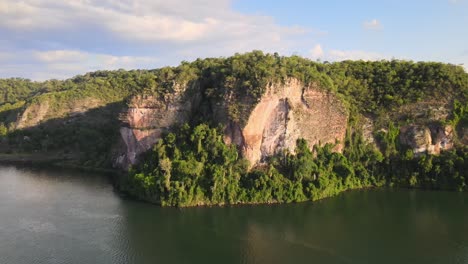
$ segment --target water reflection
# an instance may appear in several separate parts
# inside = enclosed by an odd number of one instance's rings
[[[106,178],[95,175],[57,171],[20,170],[10,167],[0,168],[0,263],[229,263],[468,263],[468,193],[433,192],[398,190],[355,191],[315,203],[267,206],[250,206],[219,208],[190,208],[186,209],[162,208],[144,203],[123,199],[116,194]]]

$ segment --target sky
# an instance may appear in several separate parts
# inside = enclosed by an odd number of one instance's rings
[[[400,59],[418,61],[438,61],[463,65],[468,69],[468,0],[321,0],[276,0],[84,0],[0,0],[0,78],[18,77],[41,81],[48,79],[64,79],[91,71],[123,69],[151,69],[166,66],[175,66],[182,62],[208,57],[226,57],[234,54],[257,50],[285,55],[298,55],[320,61]]]

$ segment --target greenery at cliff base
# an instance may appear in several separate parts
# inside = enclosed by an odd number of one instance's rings
[[[0,79],[0,152],[13,154],[56,155],[71,157],[77,165],[110,168],[114,157],[112,151],[118,136],[120,124],[118,117],[131,97],[137,95],[150,95],[163,101],[180,87],[187,87],[186,96],[200,94],[200,104],[189,122],[192,126],[183,126],[166,135],[130,173],[130,177],[122,177],[121,188],[138,197],[162,204],[179,206],[221,204],[290,202],[321,199],[349,189],[373,186],[394,186],[467,191],[468,168],[467,147],[457,142],[454,150],[443,152],[439,157],[415,153],[398,143],[400,128],[405,125],[430,120],[426,117],[415,120],[414,114],[406,116],[405,107],[426,103],[445,107],[451,111],[449,119],[439,121],[451,125],[456,133],[463,134],[468,124],[468,74],[459,66],[434,62],[390,61],[371,61],[316,62],[297,56],[288,57],[255,51],[226,58],[208,58],[182,63],[178,66],[151,70],[113,71],[99,71],[85,74],[66,80],[53,80],[38,82],[18,78]],[[263,165],[252,168],[240,156],[237,148],[223,144],[221,129],[212,127],[220,123],[234,122],[243,128],[251,111],[270,85],[286,83],[289,79],[296,79],[306,87],[311,86],[332,93],[340,98],[350,114],[344,152],[333,154],[331,145],[315,146],[310,151],[305,141],[299,139],[295,153],[282,153],[265,161]],[[22,128],[17,127],[18,118],[27,108],[48,104],[49,109],[41,122],[32,127]],[[363,139],[360,120],[364,115],[372,120],[376,145],[369,144]],[[78,114],[70,112],[73,105],[95,100],[96,108]],[[219,120],[214,117],[221,113],[227,120]]]
[[[212,128],[204,123],[193,128],[187,125],[182,126],[179,130],[164,137],[147,155],[144,163],[130,171],[129,175],[121,178],[120,187],[134,196],[167,206],[221,205],[226,204],[299,202],[333,196],[350,189],[389,185],[389,186],[416,187],[464,191],[468,189],[466,176],[468,156],[468,152],[465,148],[445,153],[439,156],[422,156],[416,158],[410,155],[402,156],[391,153],[386,157],[370,145],[363,144],[358,134],[352,136],[348,142],[348,150],[341,154],[332,151],[333,145],[315,146],[311,151],[305,140],[299,139],[294,155],[286,152],[272,158],[266,163],[249,170],[249,163],[240,157],[234,145],[226,145],[223,141],[220,129]],[[360,142],[354,148],[350,148],[351,141]]]
[[[122,187],[127,191],[141,198],[167,206],[185,206],[223,204],[297,202],[319,199],[337,194],[348,189],[366,187],[376,183],[374,178],[367,174],[357,173],[346,157],[339,153],[332,152],[332,145],[328,144],[323,147],[316,147],[312,152],[304,140],[299,140],[295,155],[287,153],[270,161],[268,165],[260,166],[249,171],[249,163],[238,155],[238,151],[234,145],[226,145],[223,141],[223,135],[218,128],[212,128],[204,123],[193,128],[187,125],[182,126],[177,132],[169,134],[155,146],[153,150],[147,153],[146,162],[139,167],[132,170],[129,177],[123,177]]]

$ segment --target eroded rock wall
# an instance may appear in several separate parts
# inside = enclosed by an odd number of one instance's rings
[[[44,118],[46,116],[49,109],[49,101],[45,101],[41,103],[34,103],[28,106],[19,117],[15,127],[18,129],[22,129],[35,126],[39,124]]]
[[[335,147],[335,151],[342,151],[347,125],[348,114],[342,103],[336,96],[329,92],[321,90],[317,85],[304,86],[299,80],[291,79],[283,84],[274,84],[268,87],[266,92],[262,97],[251,113],[244,128],[231,121],[226,130],[225,139],[226,143],[234,143],[242,149],[243,155],[253,165],[262,161],[267,157],[285,150],[294,152],[297,138],[305,138],[310,145],[341,142]]]
[[[297,138],[305,138],[310,145],[341,142],[335,147],[335,151],[342,151],[347,125],[348,113],[340,100],[332,93],[322,90],[316,85],[304,86],[299,80],[291,79],[283,84],[273,84],[267,87],[266,91],[250,113],[244,126],[228,118],[226,110],[232,102],[228,99],[214,107],[212,115],[215,122],[219,122],[225,124],[225,142],[229,144],[236,144],[241,150],[244,157],[249,160],[252,166],[262,161],[266,158],[284,150],[294,152]],[[151,96],[137,96],[131,99],[128,109],[123,113],[121,118],[123,125],[120,130],[123,147],[116,159],[114,165],[118,167],[125,168],[138,162],[138,156],[152,147],[160,138],[162,134],[173,126],[179,125],[189,121],[193,113],[200,103],[202,94],[196,94],[197,88],[179,87],[178,92],[168,95],[163,98]],[[190,96],[187,95],[187,88],[191,91]]]
[[[459,130],[461,130],[460,135],[460,140],[462,144],[467,145],[468,145],[468,127],[464,127]]]
[[[135,164],[139,155],[148,150],[160,139],[162,134],[167,131],[173,126],[179,125],[189,121],[193,110],[198,106],[200,99],[200,95],[195,93],[186,94],[187,85],[175,85],[173,93],[166,94],[165,96],[139,95],[132,98],[128,104],[128,108],[121,115],[122,127],[120,128],[121,144],[114,162],[115,167],[126,169],[131,165]],[[189,87],[194,91],[198,88],[195,87]]]
[[[410,147],[416,155],[420,155],[425,153],[434,155],[438,155],[441,151],[445,150],[449,150],[453,148],[453,128],[449,125],[444,126],[442,125],[417,125],[413,124],[401,128],[400,133],[400,141],[401,143]]]
[[[26,106],[23,112],[18,117],[16,123],[16,129],[23,129],[36,126],[43,122],[51,119],[66,118],[84,114],[88,111],[106,105],[101,100],[91,97],[86,98],[59,102],[49,98],[44,99],[38,102],[34,102]]]

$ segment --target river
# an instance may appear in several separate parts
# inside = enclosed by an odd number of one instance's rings
[[[347,192],[336,197],[312,203],[260,206],[246,206],[218,208],[161,208],[157,206],[124,198],[114,191],[109,179],[98,175],[56,170],[20,169],[3,165],[0,169],[0,264],[96,263],[105,264],[134,263],[138,264],[153,263],[398,263],[468,263],[468,193],[379,189]]]

